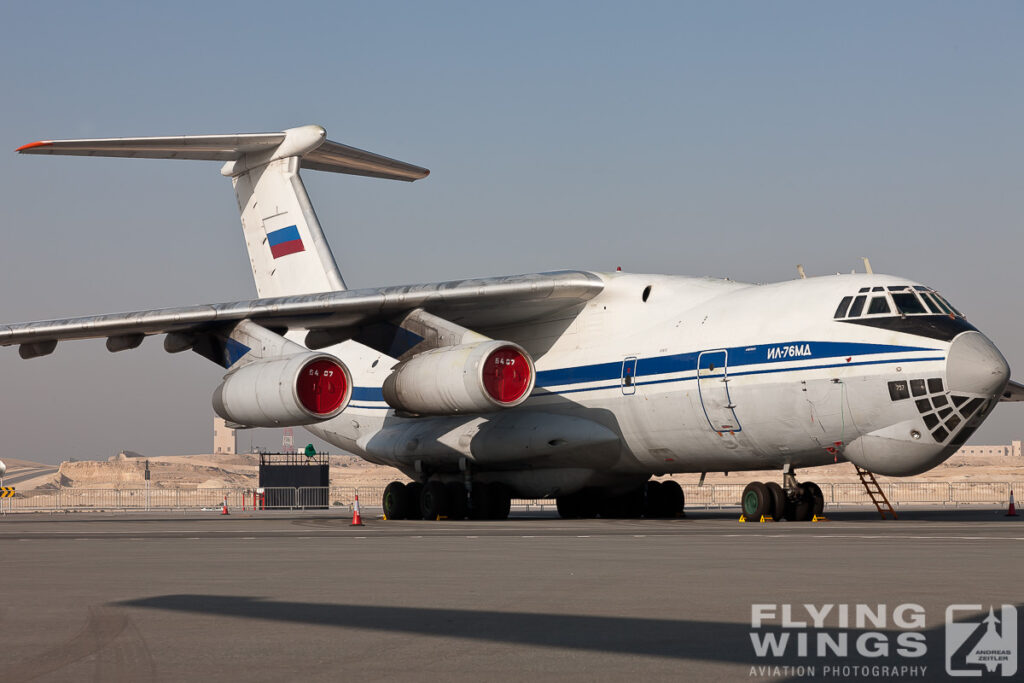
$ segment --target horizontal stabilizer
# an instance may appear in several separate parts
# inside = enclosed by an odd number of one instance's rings
[[[222,135],[186,135],[159,137],[115,138],[37,141],[20,147],[15,151],[24,154],[70,155],[132,158],[204,160],[228,162],[223,171],[226,175],[234,175],[274,160],[293,156],[301,157],[301,168],[396,180],[412,181],[426,177],[430,173],[428,169],[327,140],[325,129],[316,125],[290,129],[284,132]]]

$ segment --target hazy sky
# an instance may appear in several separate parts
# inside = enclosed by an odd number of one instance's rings
[[[233,192],[216,163],[17,156],[12,149],[34,139],[275,131],[308,123],[322,124],[332,139],[428,167],[432,176],[413,185],[306,172],[306,184],[350,288],[570,268],[723,276],[758,282],[793,278],[798,262],[812,275],[848,271],[869,255],[876,271],[904,275],[936,286],[1000,347],[1021,380],[1024,362],[1020,269],[1024,232],[1024,3],[1017,2],[395,3],[259,3],[6,3],[0,12],[1,120],[0,189],[4,208],[0,262],[0,322],[254,298]],[[137,350],[110,355],[101,340],[60,344],[54,356],[23,362],[14,348],[0,349],[0,455],[53,462],[66,457],[105,458],[125,448],[155,455],[210,450],[210,399],[221,369],[193,354],[167,355],[156,337]],[[1001,444],[1024,435],[1024,405],[1001,405],[972,441]],[[257,430],[255,444],[278,445],[279,430]]]

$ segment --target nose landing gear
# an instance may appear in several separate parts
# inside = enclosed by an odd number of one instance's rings
[[[742,512],[746,519],[756,520],[769,517],[776,521],[783,519],[790,521],[809,521],[815,517],[822,517],[824,502],[824,496],[819,486],[812,482],[798,483],[791,468],[786,468],[783,473],[783,484],[752,482],[745,487],[741,499]]]

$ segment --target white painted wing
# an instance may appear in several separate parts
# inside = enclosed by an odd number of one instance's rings
[[[51,353],[57,341],[108,337],[108,349],[119,350],[136,346],[143,336],[156,334],[200,332],[246,319],[268,326],[315,330],[350,328],[389,318],[412,309],[421,308],[470,328],[526,322],[578,306],[597,295],[605,285],[596,274],[581,271],[558,272],[357,290],[203,305],[0,325],[0,346],[21,345],[21,355],[27,358]]]

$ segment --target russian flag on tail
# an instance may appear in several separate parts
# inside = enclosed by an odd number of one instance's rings
[[[290,254],[305,251],[304,246],[300,236],[296,224],[267,233],[268,242],[274,259]]]

